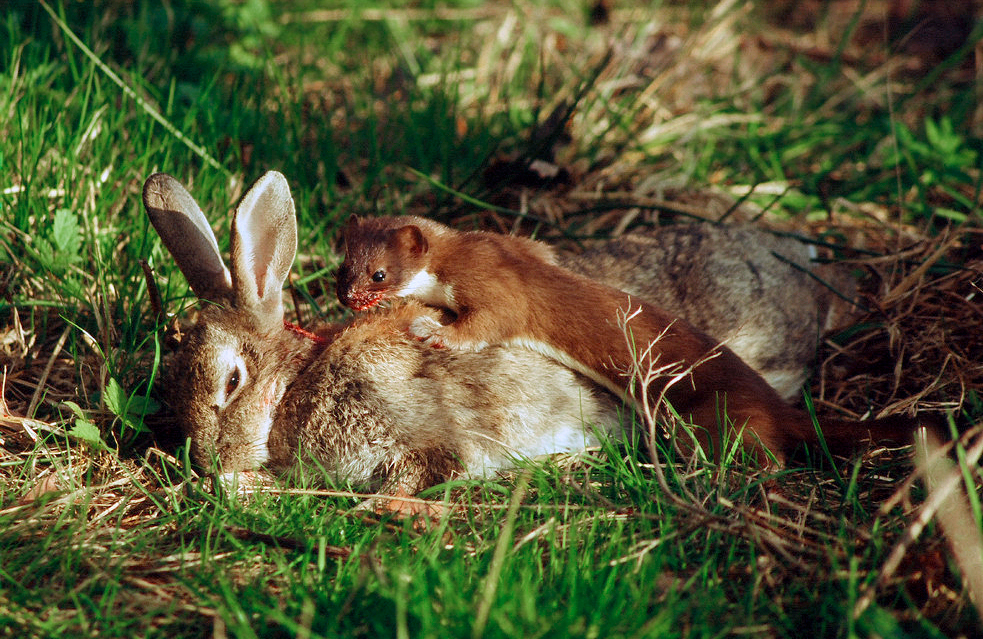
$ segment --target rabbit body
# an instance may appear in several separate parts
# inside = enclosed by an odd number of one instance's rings
[[[599,443],[594,427],[607,435],[619,429],[615,401],[573,372],[528,351],[491,348],[477,355],[428,348],[408,336],[406,328],[413,319],[436,312],[413,302],[376,312],[340,329],[332,328],[322,343],[286,330],[265,334],[255,332],[233,311],[217,307],[205,308],[171,365],[168,385],[171,402],[192,443],[192,457],[206,467],[215,455],[225,473],[266,467],[275,472],[287,472],[299,462],[298,453],[340,479],[358,484],[383,484],[390,475],[406,483],[414,472],[418,479],[405,488],[408,493],[457,475],[482,476],[512,465],[515,459],[559,452],[575,452]],[[220,364],[240,355],[246,378],[240,395],[221,412],[216,412],[214,398],[228,379],[228,369]]]
[[[578,254],[564,253],[558,256],[562,265],[672,312],[705,333],[727,344],[741,359],[760,374],[786,401],[800,394],[822,333],[843,322],[852,306],[839,297],[853,298],[856,285],[848,273],[834,265],[814,265],[813,246],[751,226],[698,223],[663,227],[643,233],[633,233],[599,243]]]
[[[613,399],[573,372],[532,353],[495,347],[480,353],[462,353],[428,348],[408,335],[408,325],[422,314],[437,315],[434,311],[416,304],[400,304],[356,321],[344,328],[301,374],[302,381],[289,389],[281,401],[270,438],[271,466],[286,468],[298,450],[355,483],[392,477],[419,489],[457,475],[482,476],[514,464],[514,460],[558,452],[575,452],[598,443],[594,426],[609,434],[620,427]]]

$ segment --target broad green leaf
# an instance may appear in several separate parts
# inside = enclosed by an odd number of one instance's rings
[[[61,404],[70,409],[75,416],[80,419],[85,419],[85,414],[82,408],[76,403],[72,401],[65,401]]]
[[[58,209],[55,214],[53,222],[51,237],[57,250],[62,254],[62,258],[73,262],[79,258],[79,252],[81,245],[81,235],[77,215],[66,209]]]
[[[145,397],[141,395],[136,395],[130,398],[127,408],[128,415],[137,416],[141,416],[154,414],[158,412],[160,408],[159,403],[150,397]]]
[[[114,378],[110,378],[105,388],[104,399],[107,407],[118,417],[125,418],[125,409],[127,405],[127,396],[124,390]]]
[[[52,271],[55,263],[55,250],[51,243],[43,238],[35,238],[35,246],[37,253],[37,257],[42,268]]]
[[[92,422],[82,418],[77,418],[73,426],[68,432],[69,435],[101,448],[106,448],[106,445],[102,438],[99,428]]]
[[[943,207],[937,207],[935,210],[936,215],[960,223],[964,222],[969,218],[966,214],[955,210]]]

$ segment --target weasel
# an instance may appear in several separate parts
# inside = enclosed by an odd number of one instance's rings
[[[416,216],[361,218],[353,215],[344,232],[346,256],[338,274],[337,293],[341,303],[362,311],[390,298],[413,298],[456,315],[451,324],[413,323],[409,331],[434,346],[478,350],[492,344],[520,346],[542,353],[578,371],[640,407],[644,398],[638,397],[629,376],[639,354],[651,345],[651,359],[657,367],[678,363],[681,371],[691,366],[689,374],[671,385],[666,377],[657,378],[648,388],[652,402],[662,394],[683,420],[698,426],[696,438],[720,457],[721,424],[742,437],[742,445],[765,464],[768,450],[781,465],[801,443],[819,443],[811,416],[785,403],[776,392],[732,351],[680,319],[659,308],[559,266],[550,247],[530,239],[484,232],[465,232]],[[833,450],[850,450],[863,440],[909,443],[917,423],[903,416],[860,422],[832,419],[822,420],[823,437]],[[629,346],[621,318],[626,317],[635,353]]]

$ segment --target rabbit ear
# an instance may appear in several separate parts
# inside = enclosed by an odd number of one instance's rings
[[[286,178],[278,172],[269,171],[254,184],[242,199],[235,213],[231,243],[233,288],[237,307],[251,314],[258,330],[264,331],[282,328],[283,308],[281,291],[294,259],[297,247],[297,233],[294,205]]]
[[[199,298],[214,301],[232,300],[232,286],[230,273],[223,262],[214,233],[194,199],[176,179],[164,173],[155,173],[146,180],[143,190],[143,202],[151,222],[180,269]]]

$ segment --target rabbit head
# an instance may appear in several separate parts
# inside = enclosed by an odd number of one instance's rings
[[[215,237],[197,203],[178,181],[166,174],[156,173],[145,182],[143,198],[150,220],[200,300],[206,304],[195,327],[188,333],[169,370],[166,383],[177,416],[191,442],[191,453],[197,463],[204,465],[217,456],[225,471],[253,469],[269,461],[268,440],[278,402],[315,344],[284,329],[281,289],[296,251],[294,208],[285,177],[270,171],[253,186],[238,205],[232,222],[231,270],[224,265]]]

